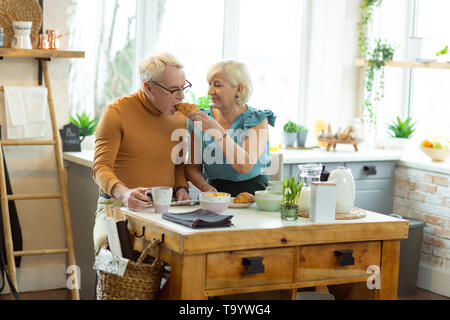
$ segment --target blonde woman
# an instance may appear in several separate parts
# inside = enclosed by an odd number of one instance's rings
[[[202,191],[218,191],[227,192],[234,196],[242,192],[248,192],[253,193],[258,190],[263,190],[267,186],[269,179],[265,172],[270,163],[268,125],[274,126],[276,116],[269,110],[258,110],[246,104],[252,93],[252,86],[250,77],[247,67],[242,63],[235,61],[223,61],[213,65],[208,71],[207,78],[209,85],[208,94],[211,99],[212,105],[210,109],[201,109],[204,112],[188,113],[188,126],[191,133],[191,142],[190,163],[186,167],[186,176],[194,185]]]

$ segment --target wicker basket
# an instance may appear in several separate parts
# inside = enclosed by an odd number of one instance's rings
[[[97,300],[154,300],[158,295],[164,270],[164,263],[159,259],[161,242],[155,239],[150,242],[142,252],[137,262],[129,261],[127,268],[123,277],[106,273],[102,271],[97,271],[98,279],[96,290]],[[154,250],[156,253],[154,258],[147,256],[150,250]],[[145,261],[150,261],[154,260],[150,263],[145,263]],[[107,242],[103,247],[107,248]]]

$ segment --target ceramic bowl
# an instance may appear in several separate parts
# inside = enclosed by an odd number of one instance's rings
[[[201,208],[207,210],[217,213],[220,213],[227,209],[230,202],[231,196],[229,193],[217,192],[203,192],[199,194],[199,203]]]
[[[429,148],[421,147],[421,150],[434,161],[444,161],[448,158],[450,157],[450,149],[441,149]]]
[[[260,210],[267,211],[277,211],[280,209],[282,201],[283,195],[282,197],[282,192],[278,192],[262,190],[261,191],[257,191],[255,192],[256,204],[259,208]]]

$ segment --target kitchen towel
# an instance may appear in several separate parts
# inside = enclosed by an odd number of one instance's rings
[[[162,216],[163,219],[177,223],[194,229],[203,228],[207,228],[228,227],[232,225],[231,219],[234,215],[222,215],[203,209],[199,209],[194,211],[180,214],[164,213]]]
[[[5,106],[5,114],[7,130],[7,139],[17,139],[41,137],[45,135],[47,108],[47,88],[40,86],[36,87],[4,86]]]

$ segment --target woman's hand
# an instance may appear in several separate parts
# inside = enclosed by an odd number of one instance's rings
[[[194,124],[194,126],[204,132],[211,129],[215,130],[219,130],[221,134],[224,130],[216,120],[208,116],[206,113],[202,112],[197,112],[193,113],[188,113],[187,116]]]

